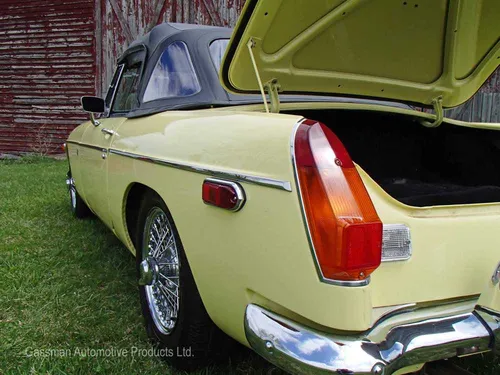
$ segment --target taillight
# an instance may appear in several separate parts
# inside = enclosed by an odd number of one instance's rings
[[[308,226],[315,252],[323,277],[327,279],[345,281],[357,281],[365,279],[381,264],[382,225],[364,185],[346,149],[334,133],[323,124],[315,121],[305,120],[298,127],[295,138],[295,159],[297,175]]]

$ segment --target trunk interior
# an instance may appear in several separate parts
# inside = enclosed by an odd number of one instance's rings
[[[426,128],[415,119],[409,116],[372,111],[328,110],[315,110],[285,111],[291,113],[322,122],[335,132],[347,149],[354,161],[359,165],[392,197],[407,205],[420,207],[428,206],[500,202],[500,132],[496,130],[470,128],[443,123],[436,128]]]

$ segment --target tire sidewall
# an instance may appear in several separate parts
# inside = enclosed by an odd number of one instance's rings
[[[78,192],[75,185],[70,185],[68,191],[68,195],[69,195],[71,211],[74,217],[79,219],[83,219],[91,215],[92,213],[88,206],[86,204],[81,197]],[[74,193],[74,203],[73,205],[72,192]]]

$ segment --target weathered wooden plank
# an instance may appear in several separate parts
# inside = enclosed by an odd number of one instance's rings
[[[109,0],[115,15],[120,24],[122,31],[126,37],[126,42],[130,43],[134,40],[134,36],[133,36],[129,26],[129,24],[125,18],[124,13],[123,15],[122,7],[119,6],[117,0]]]
[[[218,13],[217,12],[214,8],[215,8],[213,3],[212,0],[203,0],[203,3],[210,17],[212,25],[219,26],[223,26],[223,24]]]
[[[103,61],[102,50],[103,46],[102,39],[102,21],[101,0],[94,0],[95,26],[95,61],[96,71],[95,88],[96,92],[100,92],[103,89],[102,84],[102,76],[103,72],[102,65]]]
[[[0,102],[2,103],[0,113],[0,152],[10,151],[25,152],[34,151],[37,140],[45,139],[52,152],[60,152],[59,147],[62,141],[77,124],[85,120],[86,116],[78,108],[78,97],[95,92],[94,0],[46,0],[42,1],[26,0],[21,1],[3,0],[0,4]]]
[[[150,31],[155,25],[157,25],[161,16],[161,12],[165,5],[167,1],[165,0],[157,0],[154,9],[154,13],[152,17],[145,30],[144,30],[146,33]]]

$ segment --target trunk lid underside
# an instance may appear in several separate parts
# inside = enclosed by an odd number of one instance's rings
[[[459,1],[455,0],[423,0],[415,1],[393,0],[331,0],[312,4],[306,0],[248,0],[230,43],[222,67],[221,81],[228,91],[240,93],[258,93],[259,89],[247,42],[253,41],[252,51],[261,80],[265,84],[274,80],[282,93],[299,93],[374,97],[421,104],[429,106],[441,97],[443,107],[457,106],[471,97],[500,64],[500,2],[496,0]]]

